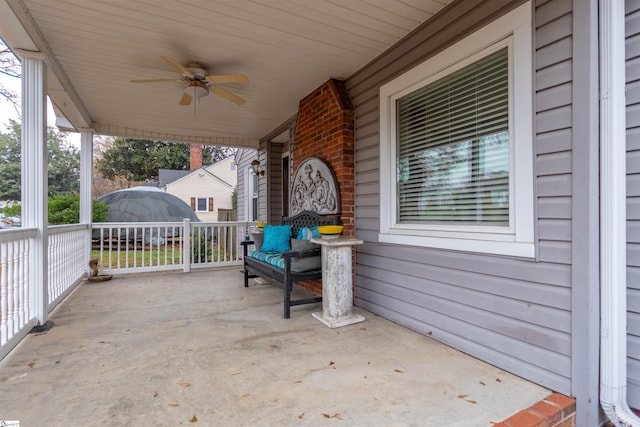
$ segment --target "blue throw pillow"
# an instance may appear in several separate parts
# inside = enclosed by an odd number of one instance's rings
[[[291,227],[288,225],[272,226],[274,225],[268,225],[264,227],[264,238],[261,250],[264,252],[286,252],[291,250],[290,242],[291,232]]]
[[[301,227],[298,232],[296,238],[300,240],[309,240],[312,238],[320,238],[321,234],[318,229],[318,225],[311,227]]]
[[[317,225],[310,228],[311,232],[313,238],[320,238],[321,236],[321,234],[318,229],[318,227]]]
[[[312,234],[311,229],[307,227],[301,227],[298,232],[297,236],[295,237],[299,240],[309,240],[313,237]]]

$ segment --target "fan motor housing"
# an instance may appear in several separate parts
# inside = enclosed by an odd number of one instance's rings
[[[198,79],[200,80],[204,80],[208,74],[208,72],[201,64],[193,62],[189,64],[186,68],[189,71]]]

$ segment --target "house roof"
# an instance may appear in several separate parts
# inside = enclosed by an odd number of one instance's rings
[[[210,177],[222,184],[230,189],[234,187],[235,183],[231,183],[224,179],[215,172],[220,167],[227,164],[231,161],[233,161],[233,157],[229,157],[213,164],[191,171],[172,171],[175,172],[185,172],[182,174],[176,174],[176,179],[166,182],[158,186],[162,188],[170,184],[175,184],[182,181],[190,178],[195,175],[201,174],[205,174]],[[162,169],[159,171],[171,171],[166,169]]]
[[[162,188],[171,183],[181,178],[190,174],[191,172],[187,170],[180,170],[162,169],[158,169],[158,187]]]
[[[19,56],[34,51],[43,53],[48,67],[48,92],[65,124],[79,130],[89,128],[101,134],[229,146],[257,148],[259,139],[296,113],[300,99],[330,78],[346,78],[431,17],[453,0],[401,0],[336,2],[332,0],[296,1],[205,0],[109,1],[105,2],[16,0],[0,0],[0,36]],[[160,56],[171,57],[184,66],[193,61],[201,63],[212,74],[242,73],[249,77],[249,83],[229,83],[219,85],[245,99],[247,103],[240,106],[212,94],[186,107],[177,105],[185,85],[178,81],[180,73]],[[170,79],[175,81],[152,83],[130,83],[131,79]]]

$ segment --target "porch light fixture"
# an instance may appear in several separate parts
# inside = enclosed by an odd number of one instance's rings
[[[184,93],[193,97],[194,99],[198,99],[206,96],[210,93],[207,85],[198,81],[192,81],[184,88]]]
[[[259,160],[255,159],[251,162],[251,167],[255,175],[259,175],[264,176],[265,172],[265,170],[264,169],[260,170],[260,164]]]

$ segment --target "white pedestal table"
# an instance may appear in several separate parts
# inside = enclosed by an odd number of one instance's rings
[[[364,316],[352,313],[353,305],[352,272],[352,246],[363,244],[363,240],[356,238],[340,236],[338,239],[312,238],[312,242],[321,245],[322,259],[322,285],[323,309],[322,313],[314,312],[312,316],[330,328],[336,328],[364,321]]]

